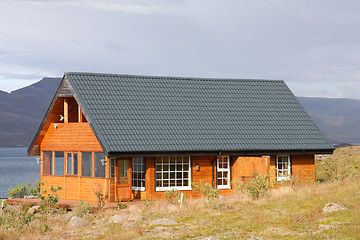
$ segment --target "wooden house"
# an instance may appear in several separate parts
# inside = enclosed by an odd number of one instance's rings
[[[314,154],[333,153],[333,148],[283,81],[165,77],[80,73],[65,73],[58,89],[48,109],[28,150],[30,156],[41,155],[41,174],[42,190],[47,189],[51,186],[61,186],[62,190],[58,192],[61,199],[96,201],[94,190],[98,188],[109,195],[108,201],[130,200],[136,198],[162,198],[165,191],[175,189],[185,192],[187,196],[197,197],[198,193],[192,190],[192,183],[207,182],[219,189],[221,194],[231,194],[234,181],[247,181],[255,174],[270,174],[272,180],[281,182],[289,180],[291,176],[297,176],[301,179],[315,179]]]

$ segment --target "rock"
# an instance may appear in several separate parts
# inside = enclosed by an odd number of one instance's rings
[[[129,222],[133,222],[137,221],[144,220],[144,217],[140,215],[136,214],[130,214],[132,215],[128,215],[128,217],[127,221]]]
[[[69,227],[72,228],[76,228],[85,226],[90,225],[90,222],[85,219],[81,218],[82,217],[73,216],[70,221],[69,223]]]
[[[162,219],[158,219],[154,220],[150,223],[150,227],[152,225],[174,225],[178,224],[173,220],[164,218]]]
[[[32,206],[27,212],[27,214],[34,214],[39,212],[41,207],[39,206]]]
[[[322,213],[327,213],[346,210],[349,209],[344,206],[340,204],[334,203],[329,203],[323,208]]]
[[[206,237],[202,237],[194,238],[197,240],[218,240],[220,239],[214,236],[208,236]]]
[[[97,219],[99,220],[95,220],[93,223],[96,225],[105,225],[107,221],[104,219]]]
[[[37,196],[30,195],[28,196],[24,196],[25,199],[36,199],[40,197]]]
[[[109,225],[111,223],[123,223],[128,220],[128,216],[126,215],[115,215],[111,217],[108,221]]]

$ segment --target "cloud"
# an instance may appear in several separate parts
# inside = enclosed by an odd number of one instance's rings
[[[83,0],[69,1],[39,1],[0,1],[2,12],[0,16],[0,57],[0,81],[13,75],[15,79],[40,76],[60,76],[66,71],[81,71],[135,74],[186,76],[203,77],[279,79],[285,80],[297,95],[326,96],[355,96],[352,89],[357,89],[360,60],[360,34],[357,30],[360,25],[360,3],[356,1],[339,2],[334,0],[322,0],[310,2],[277,0],[239,1],[170,1],[161,0],[139,1],[87,1]]]

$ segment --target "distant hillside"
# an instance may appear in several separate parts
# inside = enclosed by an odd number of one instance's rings
[[[317,98],[303,97],[298,97],[299,100],[308,112],[319,127],[324,133],[332,143],[360,143],[360,100],[348,99]]]
[[[28,146],[39,125],[46,110],[60,82],[61,78],[44,78],[40,81],[31,85],[12,92],[10,94],[2,91],[0,91],[0,147]]]
[[[33,137],[52,98],[62,78],[43,78],[41,81],[24,88],[8,93],[0,91],[0,147],[5,147],[28,146]],[[299,97],[299,100],[308,112],[332,143],[341,143],[345,142],[356,143],[360,143],[360,100],[346,99],[316,98]]]

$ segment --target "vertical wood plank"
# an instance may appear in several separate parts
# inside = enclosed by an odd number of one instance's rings
[[[80,106],[78,106],[78,122],[83,122],[82,116],[82,112]]]
[[[68,99],[66,98],[64,98],[64,123],[68,123]]]

